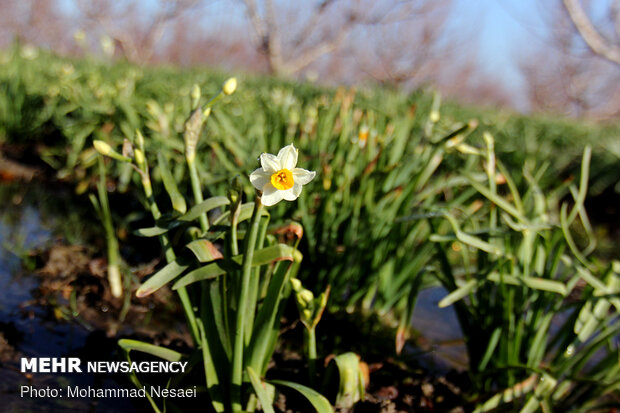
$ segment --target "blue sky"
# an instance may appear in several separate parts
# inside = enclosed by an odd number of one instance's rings
[[[453,12],[450,23],[450,31],[461,30],[466,35],[472,37],[466,48],[472,53],[476,53],[479,67],[483,75],[501,81],[511,93],[515,94],[516,102],[519,107],[524,104],[524,80],[520,74],[516,62],[518,57],[527,52],[544,46],[548,32],[545,16],[544,3],[536,0],[455,0]]]

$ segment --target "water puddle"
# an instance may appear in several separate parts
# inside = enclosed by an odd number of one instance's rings
[[[443,287],[435,287],[420,291],[412,319],[412,327],[420,333],[417,343],[419,347],[409,351],[425,351],[425,361],[432,363],[430,367],[439,370],[444,370],[452,368],[463,370],[468,367],[468,360],[463,335],[453,307],[438,308],[438,302],[448,294]]]
[[[13,186],[0,188],[0,198],[4,200],[0,205],[0,398],[3,412],[65,412],[69,409],[73,412],[130,412],[137,411],[127,399],[71,399],[22,397],[20,390],[24,385],[40,389],[95,385],[101,388],[118,387],[117,383],[109,378],[87,374],[24,374],[20,372],[20,357],[58,357],[69,356],[88,357],[93,351],[92,343],[106,343],[105,336],[103,341],[85,328],[74,323],[59,323],[49,316],[49,311],[35,304],[32,295],[39,283],[38,279],[28,268],[27,251],[44,247],[51,244],[56,236],[55,229],[59,227],[58,219],[45,212],[37,189]],[[110,348],[98,358],[103,359],[110,356]]]

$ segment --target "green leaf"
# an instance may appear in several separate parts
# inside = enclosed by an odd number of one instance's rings
[[[465,244],[489,253],[494,255],[510,257],[503,248],[489,243],[479,238],[462,231],[455,217],[449,213],[444,213],[445,218],[448,220],[452,227],[456,237],[459,241]],[[430,238],[431,241],[436,242],[442,240],[444,240],[433,234]]]
[[[493,354],[498,343],[501,335],[502,329],[498,326],[493,332],[489,341],[487,348],[483,357],[478,366],[478,371],[484,371]]]
[[[243,255],[241,254],[233,257],[231,260],[219,260],[211,264],[206,265],[190,272],[184,276],[171,287],[175,290],[195,282],[213,278],[226,273],[232,269],[239,268],[243,260]],[[254,253],[252,261],[252,266],[261,266],[272,262],[285,260],[292,261],[295,253],[295,249],[285,244],[280,244],[261,249]]]
[[[181,258],[177,258],[176,260],[168,264],[163,268],[152,276],[137,289],[136,296],[140,298],[151,294],[175,278],[186,270],[190,265]]]
[[[523,277],[522,280],[524,284],[533,289],[545,291],[552,292],[559,294],[563,296],[567,296],[568,292],[565,284],[558,281],[535,277]]]
[[[248,376],[261,404],[262,410],[266,413],[275,413],[273,408],[272,403],[273,398],[270,398],[260,379],[257,374],[252,368],[253,367],[248,366],[247,369]]]
[[[252,216],[254,207],[254,203],[252,202],[250,203],[246,203],[241,205],[238,220],[240,222],[250,219]],[[214,220],[213,225],[217,225],[228,220],[230,216],[230,211],[226,211],[216,219]],[[269,213],[264,207],[261,211],[261,215],[265,216],[269,216]]]
[[[249,365],[263,374],[271,355],[269,351],[273,336],[279,333],[277,326],[279,323],[278,310],[283,297],[283,292],[288,281],[298,269],[302,259],[302,255],[299,251],[295,250],[293,263],[289,265],[280,264],[277,268],[269,284],[267,294],[256,316],[252,338],[248,352],[250,361]]]
[[[187,211],[187,207],[185,200],[183,196],[179,191],[175,181],[171,173],[170,168],[164,154],[160,151],[157,155],[158,159],[159,169],[165,188],[171,200],[174,209],[183,215]]]
[[[230,202],[227,197],[221,196],[210,198],[190,208],[188,212],[177,219],[178,221],[185,222],[190,222],[195,220],[199,218],[203,213],[208,212],[212,210],[229,204]]]
[[[419,271],[412,281],[408,281],[408,287],[409,291],[406,297],[403,297],[405,309],[402,311],[395,337],[395,345],[396,353],[400,355],[407,339],[407,329],[411,322],[416,305],[419,292],[423,287],[425,276],[426,275],[424,271]],[[431,243],[427,244],[432,247]]]
[[[580,182],[578,194],[575,200],[575,205],[572,210],[567,220],[568,221],[567,226],[570,226],[574,220],[579,210],[583,205],[585,201],[587,193],[589,174],[591,155],[591,146],[587,145],[584,149],[581,166]]]
[[[213,354],[220,352],[225,354],[218,357],[218,362],[223,359],[230,360],[232,351],[231,337],[229,327],[228,317],[230,308],[227,308],[227,297],[224,290],[225,286],[225,282],[218,280],[203,283],[201,286],[201,317],[205,322],[205,328],[209,345],[213,347]],[[217,350],[214,348],[217,343],[219,346]],[[221,363],[219,369],[223,368]]]
[[[607,295],[610,302],[615,306],[617,311],[620,311],[620,300],[617,296],[620,292],[619,287],[611,288],[606,285],[586,269],[579,266],[577,266],[577,271],[580,277],[595,289],[594,295],[596,296]],[[620,278],[613,271],[609,276],[611,280],[607,283],[612,287],[615,285],[620,286]]]
[[[481,413],[490,411],[505,403],[509,403],[525,394],[530,393],[536,384],[538,379],[538,374],[533,374],[522,382],[518,383],[511,387],[506,389],[503,391],[496,394],[490,398],[483,404],[477,406],[473,413]]]
[[[529,226],[529,222],[525,216],[515,207],[495,193],[491,192],[488,188],[478,182],[472,177],[468,173],[464,173],[464,175],[472,186],[479,192],[488,199],[502,209],[523,223]]]
[[[205,330],[202,322],[199,317],[197,320],[197,325],[200,336],[200,340],[203,345],[201,346],[203,358],[203,362],[207,387],[207,389],[212,400],[212,405],[216,412],[221,413],[225,411],[224,402],[223,403],[224,397],[220,384],[220,378],[216,369],[216,364],[213,359],[208,341],[206,337]]]
[[[144,350],[149,350],[146,353],[153,354],[153,350],[154,351],[161,354],[161,349],[171,351],[171,350],[166,349],[146,343],[140,342],[135,340],[121,339],[118,343],[121,348],[123,348],[125,356],[128,362],[131,362],[130,351],[134,349],[138,350],[140,348]],[[129,375],[130,381],[139,389],[143,389],[144,387],[137,376],[136,372],[130,370]],[[161,411],[153,399],[147,391],[146,393],[146,397],[149,402],[155,413],[161,413]],[[158,349],[154,350],[150,347],[158,347]],[[165,352],[162,354],[167,355]],[[172,361],[177,361],[175,360],[169,360]],[[173,354],[168,354],[171,356]]]
[[[133,350],[153,355],[155,356],[171,362],[177,362],[182,359],[182,354],[173,350],[140,341],[136,340],[126,339],[122,339],[118,341],[118,345],[124,350],[128,353]]]
[[[499,283],[503,283],[513,285],[525,285],[533,289],[557,293],[563,296],[566,296],[568,292],[565,284],[559,281],[551,280],[535,277],[516,277],[511,275],[503,274],[501,276],[497,272],[493,272],[488,275],[487,280]]]
[[[339,389],[336,401],[336,407],[348,409],[352,408],[355,403],[364,398],[364,391],[365,385],[362,372],[360,368],[360,361],[358,355],[352,352],[349,352],[335,356],[334,360],[337,366],[339,374]]]
[[[172,226],[168,227],[156,226],[155,227],[141,228],[134,231],[134,234],[138,236],[145,237],[155,237],[164,234],[169,231],[172,227]]]
[[[538,328],[528,352],[527,365],[530,366],[538,366],[544,355],[546,349],[548,336],[549,327],[553,318],[554,314],[551,312],[544,315],[541,321],[538,325]]]
[[[468,281],[457,289],[453,291],[441,300],[438,305],[440,309],[451,305],[455,302],[461,299],[466,296],[470,293],[476,288],[478,284],[478,280],[473,279]]]
[[[89,194],[89,198],[99,218],[99,219],[103,221],[103,216],[100,205],[99,201],[95,195],[93,194]]]
[[[605,317],[608,313],[612,303],[607,299],[603,297],[595,297],[596,302],[592,311],[592,303],[589,301],[583,306],[576,321],[574,331],[580,341],[584,342],[600,327],[601,323],[604,323]],[[620,279],[610,272],[606,288],[611,291],[615,291],[620,285]]]
[[[317,413],[333,413],[333,409],[329,402],[326,398],[316,391],[308,387],[293,382],[280,380],[269,380],[268,382],[275,385],[279,385],[291,388],[297,391],[303,395],[314,407]]]
[[[542,406],[541,405],[541,401],[539,401],[537,397],[533,394],[531,394],[523,407],[520,411],[519,413],[534,413],[539,410]]]
[[[185,246],[190,249],[201,263],[208,262],[219,259],[224,258],[220,251],[216,248],[214,244],[207,240],[203,239],[199,239],[193,241]]]

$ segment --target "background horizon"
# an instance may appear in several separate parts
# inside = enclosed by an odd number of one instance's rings
[[[137,64],[170,63],[183,66],[205,65],[218,68],[271,74],[330,85],[377,83],[408,90],[428,85],[461,102],[512,108],[524,113],[545,112],[597,119],[611,119],[619,114],[620,93],[613,87],[620,79],[620,66],[597,55],[584,42],[572,21],[562,0],[541,3],[533,0],[516,1],[416,0],[327,0],[296,3],[279,0],[100,0],[4,0],[0,46],[6,48],[15,37],[64,55],[93,55],[105,58],[125,58]],[[614,47],[620,31],[619,4],[618,0],[592,0],[579,3],[596,29]]]

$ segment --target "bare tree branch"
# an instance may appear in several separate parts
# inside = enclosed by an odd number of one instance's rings
[[[246,7],[246,12],[252,26],[251,36],[253,41],[256,45],[262,49],[266,40],[267,36],[267,29],[263,20],[258,12],[257,5],[255,0],[243,0]]]
[[[311,17],[301,30],[299,32],[292,44],[294,48],[299,47],[313,32],[323,17],[330,6],[338,2],[338,0],[322,0],[316,7]]]
[[[306,50],[297,58],[285,65],[286,72],[290,74],[298,72],[312,63],[324,55],[332,52],[338,48],[343,43],[350,28],[343,26],[332,39],[318,43],[314,46]]]
[[[272,0],[265,0],[265,19],[268,32],[269,41],[268,44],[268,56],[270,60],[270,64],[274,68],[276,73],[280,73],[284,72],[284,68],[282,54],[282,45],[278,25]]]
[[[155,45],[163,36],[167,24],[171,21],[175,19],[181,14],[197,4],[198,0],[169,0],[167,3],[169,8],[164,10],[153,20],[152,24],[148,26],[143,37],[143,48],[144,50],[142,58],[149,61],[155,50]]]
[[[273,4],[271,0],[265,0],[264,8],[265,8],[264,16],[261,15],[255,0],[243,0],[246,6],[246,12],[253,28],[253,41],[258,49],[267,59],[270,72],[278,74],[283,73],[282,62],[281,42]]]
[[[358,21],[356,13],[350,11],[345,19],[337,24],[339,28],[336,33],[319,36],[318,41],[316,38],[322,23],[326,22],[328,12],[333,12],[334,5],[344,3],[337,0],[323,0],[314,6],[305,24],[301,27],[287,34],[288,41],[283,43],[280,31],[281,26],[272,0],[263,0],[263,14],[259,8],[256,0],[243,0],[246,7],[246,14],[252,27],[252,37],[256,47],[266,57],[270,73],[285,75],[290,75],[298,72],[314,62],[324,55],[333,52],[341,46],[347,35],[353,28]],[[295,23],[291,23],[285,26],[291,27]]]
[[[136,62],[146,62],[151,60],[155,51],[157,43],[161,40],[168,24],[188,10],[198,4],[198,0],[165,0],[148,25],[136,25],[136,1],[128,2],[121,11],[115,10],[113,1],[98,1],[94,8],[92,2],[84,0],[77,0],[76,3],[85,18],[98,26],[119,45],[122,53],[128,60]]]
[[[620,47],[610,43],[601,35],[598,32],[581,6],[578,0],[563,0],[564,5],[571,19],[581,36],[592,51],[604,57],[615,64],[620,65]]]

